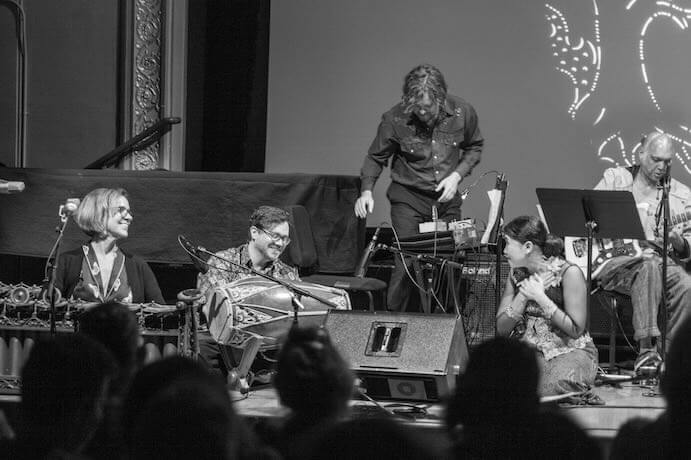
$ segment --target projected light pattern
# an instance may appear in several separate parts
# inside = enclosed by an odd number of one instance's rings
[[[627,157],[625,145],[623,140],[619,131],[617,131],[604,139],[598,148],[597,154],[600,159],[618,166],[620,165],[618,161],[611,157],[607,156],[603,154],[605,148],[612,142],[616,142],[618,148],[621,156],[624,160],[626,166],[631,166],[635,162],[634,155],[635,149],[633,153],[632,151],[631,160]]]
[[[573,98],[567,110],[573,120],[581,105],[592,95],[598,84],[602,58],[602,52],[600,44],[599,19],[599,12],[596,1],[593,0],[594,14],[594,31],[591,39],[586,39],[581,36],[575,39],[571,35],[567,21],[561,11],[549,4],[544,5],[549,10],[545,16],[550,28],[550,37],[553,57],[558,61],[557,70],[568,78],[573,87]]]
[[[691,169],[687,163],[691,163],[691,155],[689,154],[689,150],[691,147],[691,143],[686,140],[674,135],[667,132],[667,133],[677,144],[680,148],[681,152],[677,148],[676,157],[679,162],[686,171],[691,174]],[[689,130],[689,128],[683,125],[679,125],[681,129],[691,137],[691,133]]]
[[[641,76],[649,97],[658,112],[662,112],[663,108],[659,102],[648,74],[648,65],[646,53],[646,40],[652,24],[657,21],[663,21],[669,23],[683,31],[689,29],[689,20],[691,17],[691,8],[686,8],[679,6],[672,2],[662,0],[654,2],[657,9],[644,20],[641,30],[638,47],[641,70]],[[691,163],[691,158],[689,154],[691,143],[685,139],[672,133],[667,130],[666,132],[677,144],[676,158],[687,173],[691,173],[691,169],[687,163]],[[680,123],[679,128],[683,131],[684,135],[691,135],[688,128]],[[627,11],[636,3],[633,1],[627,5]],[[656,127],[656,130],[662,132],[662,129]]]
[[[641,65],[641,72],[643,80],[650,98],[652,102],[658,111],[663,111],[658,101],[651,83],[649,79],[647,70],[648,66],[646,59],[646,38],[651,24],[657,20],[671,20],[682,30],[688,30],[688,22],[687,18],[691,18],[691,9],[680,7],[672,3],[665,1],[656,1],[655,3],[660,9],[656,11],[645,20],[640,34],[639,45],[639,57]],[[628,10],[632,4],[626,6]]]
[[[598,3],[593,0],[593,15],[594,33],[591,41],[580,37],[575,46],[565,15],[557,8],[549,4],[545,4],[552,56],[558,60],[557,71],[568,77],[574,89],[574,98],[567,111],[573,120],[582,105],[589,97],[591,106],[597,99],[591,97],[596,89],[601,70],[603,52],[600,43],[600,25]],[[646,41],[653,25],[666,22],[683,31],[689,30],[691,19],[691,8],[682,7],[671,1],[657,0],[642,5],[653,8],[641,16],[641,26],[638,43],[638,58],[641,78],[649,99],[658,113],[664,113],[663,108],[659,102],[649,75],[649,64],[646,53]],[[640,145],[640,140],[628,151],[621,130],[611,132],[599,142],[597,153],[598,159],[619,166],[630,166],[636,162]],[[675,157],[686,172],[691,174],[691,141],[691,128],[681,124],[672,123],[666,130],[656,125],[656,131],[667,133],[675,142],[676,152]],[[591,125],[596,126],[605,120],[606,109],[603,105]],[[637,4],[637,0],[629,0],[625,7],[625,11],[630,11]],[[607,149],[615,151],[614,155],[605,153]]]

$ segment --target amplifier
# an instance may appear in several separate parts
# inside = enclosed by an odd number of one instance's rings
[[[496,311],[498,299],[496,295],[496,255],[489,253],[471,253],[466,255],[461,275],[463,281],[462,285],[462,299],[463,303],[462,314],[467,341],[469,346],[474,346],[495,336],[496,332]],[[500,297],[503,292],[510,268],[505,258],[501,256],[500,267]]]
[[[452,392],[457,377],[465,368],[468,357],[466,342],[460,320],[454,315],[387,312],[375,312],[328,310],[325,325],[335,346],[361,380],[369,396],[376,399],[423,401],[439,401]]]

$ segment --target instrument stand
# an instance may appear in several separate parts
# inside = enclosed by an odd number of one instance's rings
[[[383,244],[378,244],[376,248],[386,250],[397,255],[410,258],[416,277],[416,283],[418,287],[424,289],[420,291],[421,308],[424,313],[432,313],[433,284],[434,278],[434,271],[437,266],[444,266],[450,268],[462,269],[463,265],[440,257],[436,257],[423,254],[404,251],[395,247]],[[458,311],[458,304],[455,309]]]
[[[178,342],[178,354],[196,361],[199,356],[198,325],[199,325],[198,314],[198,307],[201,306],[197,303],[202,297],[201,291],[197,289],[187,289],[178,293],[176,306],[181,318],[179,329]]]
[[[422,288],[419,292],[422,312],[427,313],[432,313],[433,284],[434,280],[434,266],[428,262],[421,264],[419,259],[415,257],[412,260],[412,267],[415,274],[417,284]]]
[[[554,189],[538,188],[536,191],[549,231],[561,237],[569,236],[587,238],[587,256],[586,285],[589,292],[586,298],[588,317],[587,325],[589,330],[591,301],[593,242],[594,238],[646,240],[633,195],[627,191],[565,189]]]
[[[501,193],[498,205],[496,226],[490,234],[490,238],[494,236],[496,256],[495,263],[495,313],[499,310],[502,294],[502,288],[501,284],[502,276],[501,269],[502,271],[501,259],[504,245],[503,236],[503,229],[504,207],[508,182],[503,174],[499,174],[496,180],[495,189]]]
[[[51,271],[48,275],[47,283],[47,296],[50,306],[50,332],[51,336],[56,336],[56,304],[60,299],[60,293],[56,290],[55,285],[61,244],[68,221],[68,215],[61,205],[59,212],[60,220],[60,224],[56,229],[58,236],[46,263],[46,267]],[[53,262],[50,261],[51,254],[53,257]]]
[[[668,316],[667,311],[668,301],[667,288],[668,258],[670,218],[669,195],[671,183],[671,178],[669,174],[669,165],[661,187],[662,195],[660,203],[663,213],[663,249],[661,252],[662,264],[661,268],[662,276],[662,286],[660,306],[658,313],[659,330],[661,334],[659,347],[663,364],[666,358],[666,345]]]

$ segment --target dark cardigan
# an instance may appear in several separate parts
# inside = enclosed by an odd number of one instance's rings
[[[145,261],[121,249],[125,257],[125,268],[132,293],[132,299],[133,303],[154,302],[164,305],[164,300],[158,283],[151,269]],[[55,287],[59,289],[64,298],[70,298],[79,280],[84,256],[83,249],[80,247],[61,254],[58,264]]]

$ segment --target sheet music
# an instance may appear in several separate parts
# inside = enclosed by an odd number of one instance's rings
[[[538,215],[540,219],[545,226],[545,227],[549,233],[550,232],[549,227],[546,220],[542,207],[540,204],[536,204]]]

